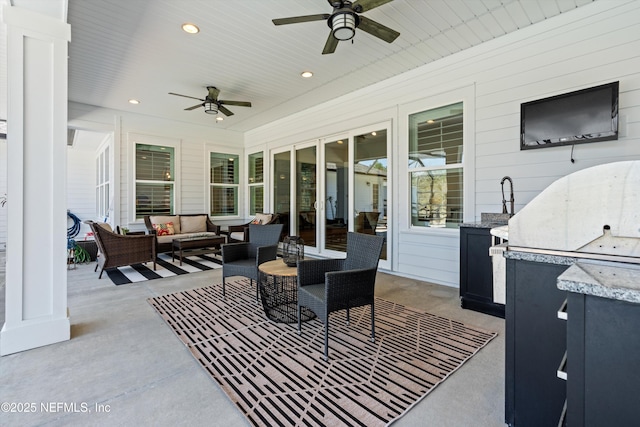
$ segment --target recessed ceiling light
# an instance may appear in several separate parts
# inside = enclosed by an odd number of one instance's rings
[[[140,104],[140,101],[136,99],[130,99],[127,101],[131,104],[137,105]]]
[[[190,34],[195,34],[199,32],[199,27],[194,24],[190,23],[184,23],[182,26],[183,31],[184,31]]]
[[[219,116],[217,116],[216,119],[216,121],[223,121],[224,119],[223,117]]]
[[[372,132],[371,133],[372,136],[376,136],[377,134],[378,133],[374,131]]]
[[[305,78],[309,78],[313,76],[313,72],[309,71],[303,71],[301,74],[302,77]]]

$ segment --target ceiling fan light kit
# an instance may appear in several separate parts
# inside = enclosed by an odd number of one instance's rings
[[[204,106],[205,113],[217,115],[218,113],[218,106],[213,102],[209,101],[205,101]]]
[[[350,40],[355,34],[355,29],[359,22],[358,16],[351,12],[341,12],[336,14],[327,22],[332,30],[332,34],[335,39],[342,41]]]

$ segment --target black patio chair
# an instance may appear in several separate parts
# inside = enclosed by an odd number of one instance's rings
[[[223,271],[223,296],[225,295],[226,277],[235,276],[242,276],[250,278],[250,283],[256,282],[256,295],[258,299],[258,266],[266,261],[275,260],[277,256],[277,250],[283,226],[282,224],[271,224],[265,225],[249,224],[249,241],[245,242],[222,244],[221,251]]]
[[[360,233],[348,232],[347,241],[346,259],[328,259],[302,260],[298,261],[298,302],[297,306],[298,322],[297,332],[301,335],[301,308],[306,307],[315,313],[324,324],[324,361],[328,360],[329,314],[336,311],[346,309],[346,320],[349,324],[349,308],[371,305],[371,341],[375,342],[374,297],[375,280],[379,260],[384,242],[384,237]]]

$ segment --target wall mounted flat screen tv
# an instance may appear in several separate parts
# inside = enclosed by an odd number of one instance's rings
[[[528,149],[593,142],[618,139],[618,113],[619,81],[521,104],[521,150]]]

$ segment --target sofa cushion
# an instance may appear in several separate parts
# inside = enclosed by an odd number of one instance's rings
[[[152,225],[157,224],[165,224],[172,221],[175,234],[181,234],[180,219],[178,215],[174,215],[172,216],[150,216],[149,219]]]
[[[187,233],[191,233],[206,232],[207,230],[206,215],[197,215],[195,216],[180,216],[180,226],[181,234]]]
[[[175,232],[173,222],[169,222],[167,223],[163,223],[153,224],[153,226],[156,231],[156,235],[159,236],[171,236],[175,235]]]

